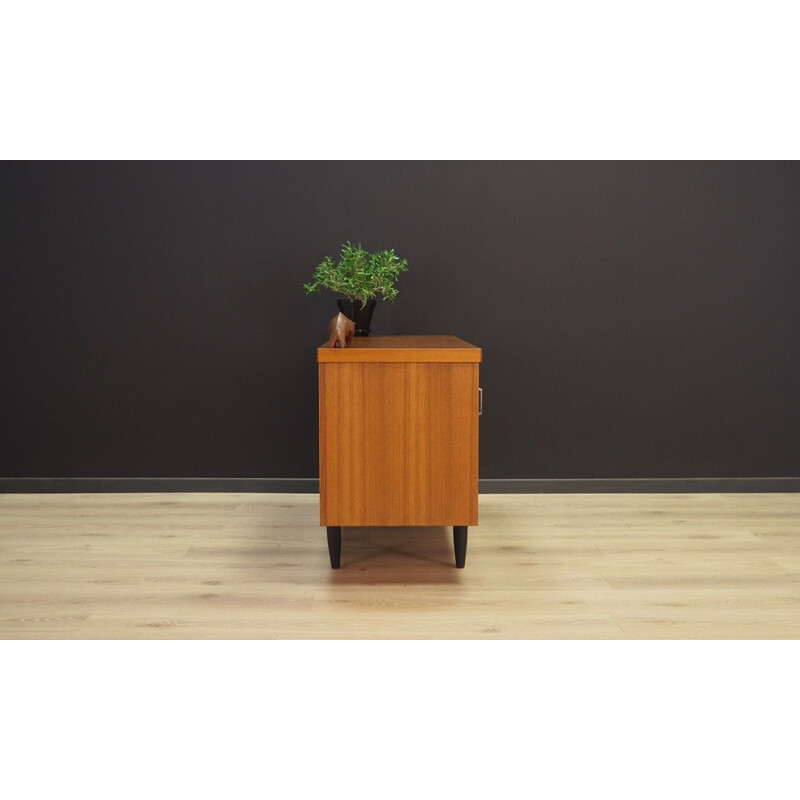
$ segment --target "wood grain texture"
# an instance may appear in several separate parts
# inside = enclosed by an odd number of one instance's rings
[[[317,499],[315,495],[195,494],[0,495],[0,638],[15,639],[800,639],[800,494],[483,495],[480,526],[470,532],[468,569],[455,568],[449,528],[345,528],[341,570],[330,570],[324,531],[317,526]]]
[[[318,347],[317,356],[319,362],[341,363],[386,362],[465,362],[476,363],[481,361],[482,349],[454,336],[441,335],[439,336],[375,336],[354,338],[350,347],[343,350],[333,350],[326,345]]]
[[[389,525],[474,525],[478,524],[478,365],[474,363],[321,363],[320,368],[320,525]]]

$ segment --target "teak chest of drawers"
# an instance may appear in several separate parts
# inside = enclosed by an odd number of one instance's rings
[[[468,527],[478,523],[478,466],[479,366],[482,350],[454,336],[376,336],[354,338],[351,348],[318,348],[319,392],[320,525],[326,526],[332,568],[340,566],[342,526],[453,526],[456,566],[464,567]]]

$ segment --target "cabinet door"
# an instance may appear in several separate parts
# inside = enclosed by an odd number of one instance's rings
[[[320,478],[321,524],[351,526],[376,525],[477,525],[478,477],[478,363],[328,363],[319,365],[320,391]]]

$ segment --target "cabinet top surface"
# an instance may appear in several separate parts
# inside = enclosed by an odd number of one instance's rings
[[[482,353],[480,348],[454,336],[448,335],[410,335],[406,336],[374,336],[354,338],[350,346],[343,349],[320,346],[317,351],[319,362],[424,362],[428,361],[443,362],[480,362]]]

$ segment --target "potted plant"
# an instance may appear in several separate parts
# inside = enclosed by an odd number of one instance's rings
[[[376,302],[375,298],[378,294],[393,303],[398,293],[395,284],[401,272],[407,271],[407,260],[398,258],[393,249],[370,254],[359,245],[353,245],[348,241],[342,247],[338,262],[328,255],[316,268],[311,282],[303,285],[308,294],[318,293],[324,288],[344,295],[346,299],[337,300],[340,311],[356,324],[355,336],[369,336],[372,315]]]

